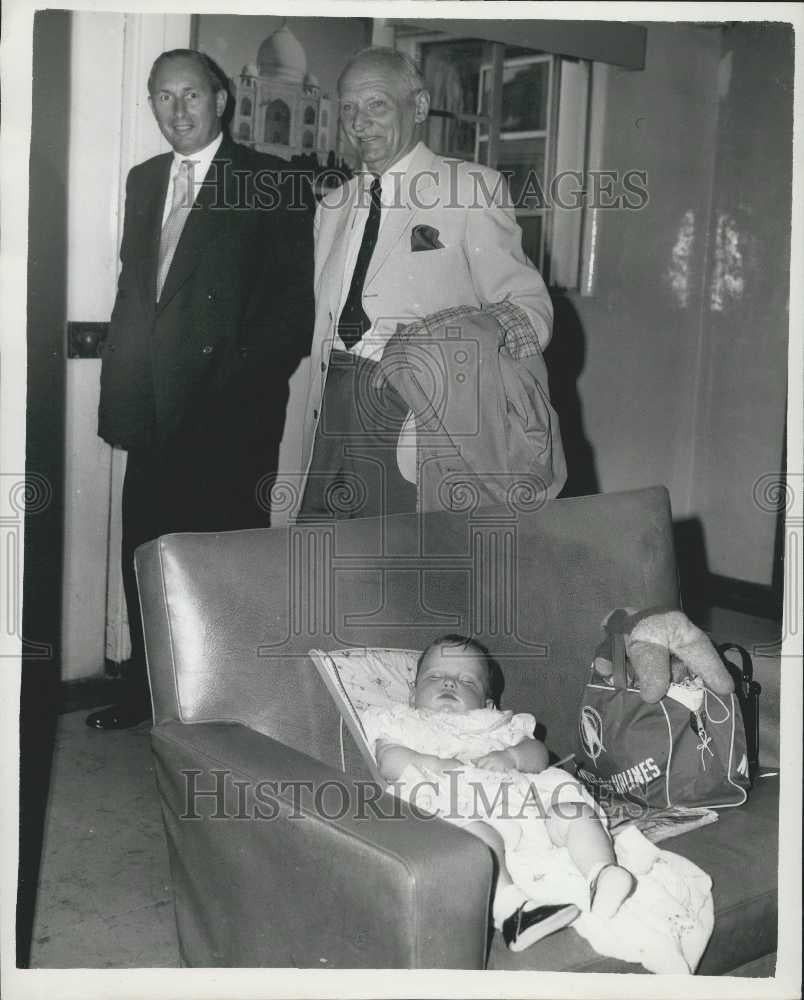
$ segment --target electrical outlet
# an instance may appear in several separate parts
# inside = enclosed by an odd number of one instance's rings
[[[102,350],[109,328],[109,322],[67,322],[67,358],[75,359],[100,358]]]

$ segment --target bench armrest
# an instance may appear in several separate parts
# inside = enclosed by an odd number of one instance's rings
[[[374,784],[358,781],[272,739],[238,724],[216,723],[181,724],[172,720],[153,728],[152,746],[169,850],[182,964],[194,966],[354,968],[484,968],[487,950],[489,905],[493,868],[490,850],[477,838],[437,818],[425,817]]]

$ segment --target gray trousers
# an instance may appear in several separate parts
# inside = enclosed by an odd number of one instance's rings
[[[397,464],[397,443],[408,409],[395,389],[377,378],[377,364],[345,351],[332,351],[320,418],[315,437],[311,463],[297,520],[312,521],[378,516],[416,511],[416,486],[402,477]]]

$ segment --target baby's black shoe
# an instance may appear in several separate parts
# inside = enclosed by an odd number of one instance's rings
[[[575,904],[544,905],[528,909],[529,903],[524,903],[502,922],[502,933],[506,946],[513,952],[522,951],[541,939],[567,926],[577,919],[581,911]]]

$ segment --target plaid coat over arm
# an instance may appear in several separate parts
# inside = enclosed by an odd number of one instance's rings
[[[503,503],[515,511],[534,511],[558,495],[566,480],[566,464],[557,415],[549,400],[546,367],[535,331],[523,310],[506,300],[483,308],[461,307],[445,309],[399,329],[387,345],[378,372],[392,384],[412,411],[416,424],[418,509],[422,511],[467,509]]]

